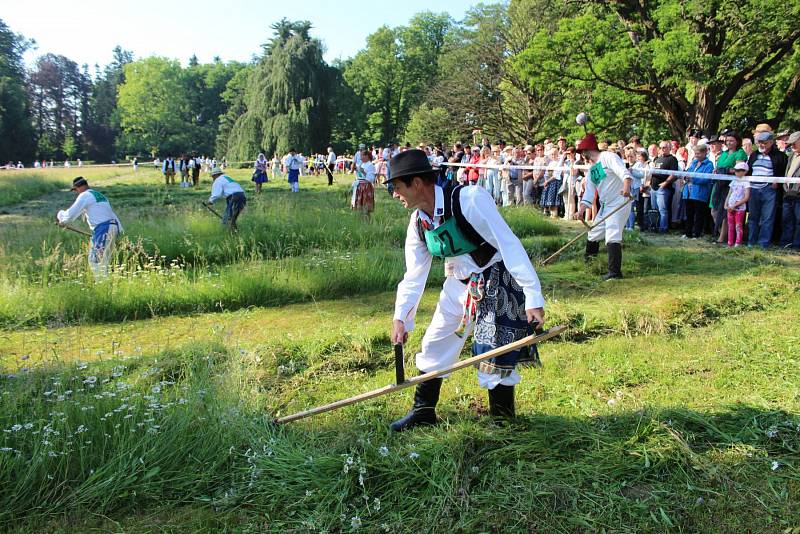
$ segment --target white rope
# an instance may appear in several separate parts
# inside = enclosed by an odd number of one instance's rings
[[[504,164],[496,165],[492,164],[470,163],[454,163],[444,162],[440,165],[454,167],[466,167],[505,170],[515,169],[532,170],[569,171],[573,169],[587,170],[592,167],[588,165],[577,165],[570,167],[560,166],[554,167],[539,165],[514,165]],[[651,175],[659,175],[695,178],[704,178],[714,180],[729,181],[739,179],[734,175],[703,173],[673,170],[655,169],[649,167],[642,170],[644,175],[642,178],[646,179]],[[800,177],[762,177],[746,176],[738,180],[745,182],[756,183],[767,183],[800,184]]]

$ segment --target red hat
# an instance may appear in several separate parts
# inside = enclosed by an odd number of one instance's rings
[[[586,136],[579,141],[576,148],[579,151],[588,150],[599,151],[598,144],[595,135],[592,133],[587,133]]]

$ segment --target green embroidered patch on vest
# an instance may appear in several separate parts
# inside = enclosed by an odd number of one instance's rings
[[[89,191],[98,203],[103,202],[109,203],[105,196],[98,192],[93,190],[89,190]]]
[[[470,253],[476,250],[478,246],[469,241],[460,230],[457,224],[455,216],[444,221],[437,229],[429,230],[425,230],[424,234],[427,248],[433,257],[448,258]]]
[[[598,162],[590,168],[590,179],[597,187],[607,176],[606,172],[601,163]]]

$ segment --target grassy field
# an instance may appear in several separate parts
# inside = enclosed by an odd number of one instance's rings
[[[0,217],[0,529],[13,531],[456,532],[797,532],[800,527],[800,385],[797,372],[800,337],[800,260],[776,251],[718,249],[704,243],[632,233],[626,236],[623,282],[601,283],[602,261],[584,266],[578,248],[539,272],[547,299],[548,324],[568,324],[567,334],[540,347],[544,369],[525,369],[517,391],[518,419],[504,426],[487,418],[487,399],[470,370],[457,373],[443,383],[440,427],[393,435],[386,426],[411,403],[408,391],[277,428],[270,419],[392,383],[394,375],[389,333],[394,287],[402,274],[402,242],[408,216],[379,189],[376,213],[368,221],[348,210],[347,176],[329,189],[323,177],[301,179],[301,195],[289,195],[286,183],[270,183],[256,199],[246,170],[233,172],[250,193],[239,236],[228,236],[199,204],[210,191],[207,177],[200,190],[165,189],[153,170],[96,177],[97,188],[108,195],[128,232],[118,248],[116,272],[108,281],[94,284],[87,272],[84,238],[57,229],[49,220],[73,199],[63,184],[5,207]],[[553,223],[523,208],[503,211],[534,259],[542,258],[580,229],[575,223]],[[434,309],[442,268],[436,262],[417,323],[426,325]],[[422,334],[418,329],[406,349],[410,374]],[[43,179],[65,184],[70,180],[46,175]]]

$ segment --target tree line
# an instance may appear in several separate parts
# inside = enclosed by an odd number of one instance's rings
[[[252,159],[257,152],[282,153],[293,147],[304,152],[322,151],[328,144],[345,151],[360,143],[445,142],[471,138],[477,130],[482,136],[532,142],[557,133],[578,136],[581,132],[573,119],[580,110],[590,113],[592,129],[610,137],[683,137],[690,127],[710,132],[726,126],[744,131],[758,122],[797,128],[800,122],[800,3],[775,0],[742,0],[733,4],[715,0],[589,0],[580,3],[551,0],[512,0],[507,3],[477,4],[458,21],[443,13],[419,12],[404,26],[376,28],[356,56],[328,64],[323,59],[324,44],[313,36],[311,22],[283,20],[273,24],[260,53],[247,63],[214,61],[201,65],[194,56],[184,68],[176,59],[157,57],[135,59],[132,53],[115,47],[111,64],[93,71],[59,54],[44,54],[27,70],[21,57],[33,43],[0,22],[0,161],[77,158],[103,162],[128,157],[196,152],[236,160]]]

